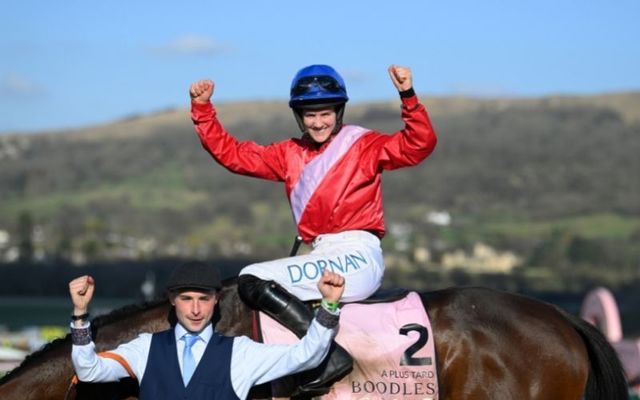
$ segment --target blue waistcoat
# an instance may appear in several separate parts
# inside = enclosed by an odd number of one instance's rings
[[[178,399],[205,399],[210,400],[239,399],[231,384],[230,369],[233,338],[222,336],[214,331],[202,357],[187,387],[184,386],[178,360],[174,330],[171,329],[153,334],[146,369],[140,384],[139,399],[143,400]]]

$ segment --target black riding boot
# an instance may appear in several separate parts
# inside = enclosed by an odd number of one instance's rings
[[[299,338],[305,335],[314,315],[312,311],[301,301],[289,293],[274,281],[265,281],[254,276],[245,274],[238,277],[238,291],[240,296],[249,306],[262,311],[289,329]],[[351,371],[353,362],[351,355],[334,341],[331,347],[329,354],[320,366],[310,371],[301,372],[305,378],[303,385],[299,387],[300,394],[318,395],[327,393],[331,384]]]

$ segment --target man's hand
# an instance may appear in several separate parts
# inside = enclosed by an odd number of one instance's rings
[[[338,303],[344,291],[345,285],[345,280],[343,276],[326,269],[318,282],[318,288],[322,295],[324,300],[333,303]]]
[[[213,95],[214,85],[213,81],[209,80],[201,80],[192,84],[190,88],[190,96],[192,101],[196,103],[204,104],[209,103],[211,96]]]
[[[95,285],[94,279],[89,274],[72,280],[69,284],[69,290],[74,309],[73,315],[81,315],[86,313],[88,309],[88,306],[93,296]]]
[[[394,85],[397,88],[398,92],[401,92],[412,88],[413,85],[412,80],[412,73],[410,68],[396,65],[391,65],[388,69],[389,74]]]

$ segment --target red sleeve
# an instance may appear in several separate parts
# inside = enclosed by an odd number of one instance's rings
[[[395,169],[397,168],[416,165],[429,156],[436,146],[437,138],[429,117],[424,105],[421,104],[416,96],[402,97],[402,119],[405,124],[405,128],[389,136],[385,135],[380,149],[379,158],[380,165],[385,169]]]
[[[225,130],[217,118],[215,109],[211,103],[203,104],[192,102],[191,115],[196,131],[204,148],[218,163],[234,173],[282,182],[285,174],[281,161],[278,143],[264,146],[251,141],[239,141]]]

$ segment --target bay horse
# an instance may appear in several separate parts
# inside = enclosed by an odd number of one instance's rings
[[[452,288],[419,294],[430,316],[435,343],[440,400],[494,400],[498,399],[539,400],[612,400],[629,399],[627,382],[615,351],[600,332],[587,322],[550,304],[521,295],[483,288]],[[86,384],[70,385],[73,371],[70,359],[71,340],[68,336],[50,343],[29,357],[19,366],[0,379],[0,398],[4,400],[119,399],[136,399],[138,383],[130,379],[111,384]],[[167,300],[136,306],[128,306],[92,320],[93,337],[98,351],[108,350],[144,331],[151,332],[167,329],[175,323],[175,315]],[[234,281],[226,281],[214,320],[217,330],[227,335],[250,335],[252,313],[239,299]],[[264,393],[253,391],[250,398],[267,398]]]

